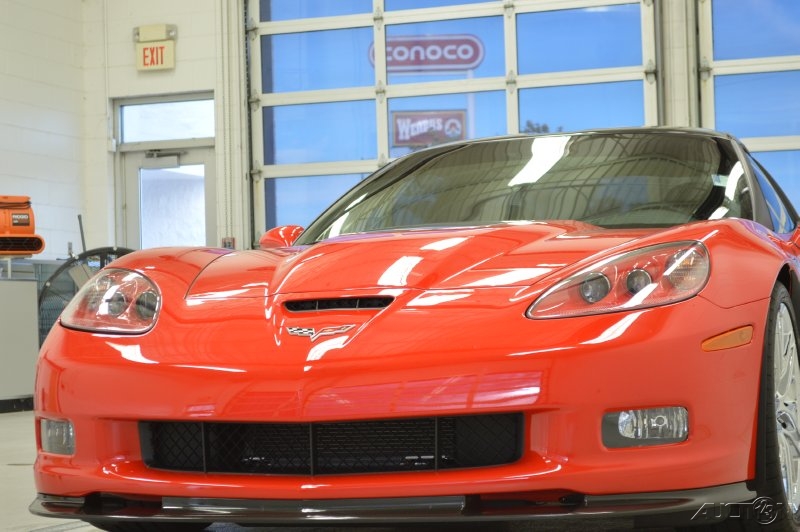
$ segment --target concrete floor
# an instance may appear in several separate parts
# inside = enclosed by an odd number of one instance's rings
[[[36,493],[33,480],[32,468],[35,457],[34,424],[32,411],[0,413],[0,532],[31,532],[98,531],[93,527],[76,520],[67,520],[39,517],[29,513],[28,508]],[[429,526],[381,527],[340,527],[330,528],[308,527],[272,527],[246,528],[232,525],[214,524],[208,530],[215,532],[275,532],[280,531],[303,532],[321,531],[330,532],[390,532],[394,531],[411,532],[464,532],[464,527]],[[549,525],[545,523],[517,523],[484,525],[468,528],[470,532],[519,532],[534,531],[541,532],[570,531],[579,532],[605,530],[630,530],[630,527],[608,526],[602,521],[592,520],[588,522],[568,523],[561,521]]]

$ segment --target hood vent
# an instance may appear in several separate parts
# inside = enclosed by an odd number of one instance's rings
[[[385,308],[393,301],[394,297],[382,296],[374,296],[372,297],[358,297],[315,299],[286,301],[285,308],[291,312],[301,312],[335,310],[368,310]]]

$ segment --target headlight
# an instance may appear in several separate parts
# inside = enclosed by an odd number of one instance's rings
[[[107,269],[102,271],[86,283],[70,302],[61,315],[61,322],[64,327],[88,331],[133,334],[140,334],[149,331],[156,321],[161,301],[161,296],[156,286],[144,276],[133,271],[117,269]]]
[[[652,307],[677,302],[693,297],[706,285],[710,271],[709,253],[701,242],[689,241],[651,246],[611,257],[585,268],[552,287],[539,297],[527,311],[528,318],[539,319],[578,316]]]

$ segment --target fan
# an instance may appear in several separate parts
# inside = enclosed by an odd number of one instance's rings
[[[43,285],[39,294],[38,302],[39,312],[39,339],[41,345],[63,310],[80,288],[99,270],[117,258],[133,251],[132,249],[116,247],[103,247],[85,251],[70,258],[56,270]]]

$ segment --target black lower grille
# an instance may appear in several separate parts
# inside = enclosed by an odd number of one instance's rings
[[[303,424],[278,423],[143,422],[139,424],[144,461],[149,467],[169,470],[226,473],[317,475],[432,470],[492,466],[514,462],[522,456],[522,414],[496,414],[490,415],[417,418],[371,421]]]

